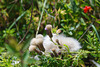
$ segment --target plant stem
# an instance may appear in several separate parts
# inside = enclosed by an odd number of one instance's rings
[[[45,0],[42,10],[42,12],[40,18],[38,25],[37,32],[36,30],[36,34],[37,36],[40,26],[40,25],[43,15],[44,10],[47,0]]]
[[[28,33],[30,29],[30,26],[32,22],[32,18],[33,8],[33,0],[32,0],[32,4],[31,2],[32,8],[31,13],[30,22],[28,28],[28,29],[25,34],[23,38],[22,38],[18,44],[21,44],[25,38]]]

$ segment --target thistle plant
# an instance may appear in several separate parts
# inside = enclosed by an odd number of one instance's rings
[[[37,38],[33,38],[30,43],[29,50],[29,51],[33,51],[36,50],[34,51],[41,55],[42,54],[41,50],[42,51],[44,52],[45,50],[43,44],[43,35],[39,34],[35,37]],[[38,51],[36,48],[36,47],[39,49]]]

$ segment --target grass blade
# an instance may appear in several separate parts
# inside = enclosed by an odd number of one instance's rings
[[[92,25],[92,27],[96,33],[97,36],[99,40],[99,44],[100,42],[100,38],[98,33],[94,25]]]
[[[40,26],[40,25],[42,18],[45,7],[47,0],[45,0],[44,3],[42,10],[42,12],[40,18],[38,25],[37,32],[36,30],[36,34],[37,36]]]

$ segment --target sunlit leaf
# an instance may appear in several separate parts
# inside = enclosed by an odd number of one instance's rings
[[[81,24],[83,25],[87,25],[86,24],[83,18],[79,19],[81,20]]]

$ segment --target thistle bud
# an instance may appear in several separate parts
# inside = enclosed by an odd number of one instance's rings
[[[29,46],[29,50],[30,52],[34,51],[38,53],[40,55],[43,53],[35,48],[37,47],[33,45],[31,45]]]
[[[61,51],[60,52],[59,50],[58,55],[61,55]]]
[[[59,41],[60,40],[56,39],[57,44],[60,45]]]
[[[35,50],[36,48],[36,46],[32,45],[31,46],[30,44],[29,49],[30,52]]]
[[[62,48],[62,45],[60,44],[58,39],[56,39],[56,41],[60,49]]]
[[[43,38],[38,38],[35,43],[36,43],[37,47],[42,51],[45,51],[45,49],[43,45]]]
[[[54,57],[54,54],[52,53],[50,53],[51,57]]]
[[[52,50],[56,58],[57,56],[58,58],[58,53],[57,55],[56,50],[54,47]]]
[[[51,33],[52,25],[46,25],[45,29],[47,34],[48,34],[51,39],[52,36],[52,31]]]
[[[52,29],[52,25],[48,24],[50,25],[46,25],[45,30],[51,30]]]
[[[35,38],[33,38],[30,43],[30,45],[36,45],[36,43],[37,39]]]

